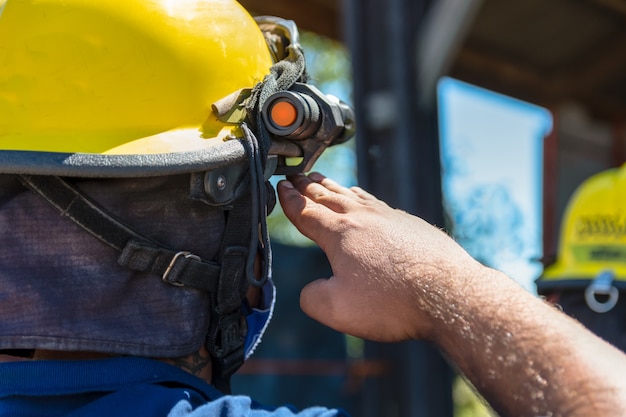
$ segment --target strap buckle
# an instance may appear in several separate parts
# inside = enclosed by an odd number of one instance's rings
[[[185,285],[183,283],[175,279],[169,279],[169,276],[177,261],[182,257],[189,260],[190,259],[195,260],[200,262],[201,260],[200,256],[195,255],[188,251],[181,251],[176,253],[170,262],[168,266],[162,276],[161,280],[166,283],[176,286],[181,287]]]

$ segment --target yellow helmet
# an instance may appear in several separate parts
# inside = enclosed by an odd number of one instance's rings
[[[305,61],[294,22],[266,16],[254,19],[234,0],[0,0],[0,174],[16,174],[21,183],[102,243],[119,252],[114,266],[157,276],[160,280],[140,280],[160,292],[165,284],[193,288],[181,305],[179,290],[157,296],[166,303],[160,310],[193,315],[191,322],[179,327],[184,336],[171,343],[173,335],[161,336],[155,350],[135,341],[134,330],[121,337],[117,328],[104,328],[105,336],[70,343],[62,336],[64,349],[106,349],[113,353],[155,356],[174,356],[172,345],[178,343],[187,355],[203,342],[213,358],[213,381],[222,385],[243,361],[245,328],[241,306],[247,285],[263,286],[270,275],[271,254],[266,217],[273,204],[273,191],[267,181],[269,174],[307,171],[327,146],[347,140],[354,132],[353,113],[350,107],[307,84]],[[91,190],[100,197],[113,183],[123,197],[122,188],[155,183],[151,179],[107,181],[66,181],[63,177],[135,177],[164,176],[188,173],[189,194],[176,194],[182,210],[167,210],[164,217],[193,213],[181,220],[211,226],[211,236],[203,229],[197,233],[221,240],[217,246],[213,239],[203,258],[185,248],[196,236],[167,236],[168,243],[138,232],[99,205],[81,186],[97,183]],[[142,213],[156,213],[156,205],[145,202]],[[15,346],[32,346],[33,341],[20,339]],[[154,190],[168,197],[168,184]],[[192,203],[207,203],[202,215]],[[116,343],[130,335],[133,341]],[[167,220],[167,228],[177,225]]]
[[[555,263],[547,267],[537,282],[539,292],[550,289],[583,288],[593,281],[600,279],[607,288],[612,285],[618,287],[626,287],[626,163],[620,168],[610,169],[595,175],[583,182],[571,197],[564,215],[561,227],[558,255]]]
[[[268,73],[273,62],[263,35],[254,19],[234,0],[178,0],[174,1],[116,0],[0,0],[0,164],[2,172],[89,176],[132,175],[132,167],[142,166],[176,165],[175,171],[195,164],[198,151],[205,155],[237,128],[218,121],[210,109],[214,102],[235,91],[252,87]],[[187,153],[184,157],[162,157]]]

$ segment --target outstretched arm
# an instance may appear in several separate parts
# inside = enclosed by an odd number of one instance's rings
[[[419,218],[393,208],[358,187],[346,188],[318,174],[294,176],[278,184],[278,193],[284,212],[301,232],[316,242],[327,253],[334,276],[309,283],[301,292],[302,310],[313,318],[339,331],[374,341],[396,341],[412,339],[426,339],[435,342],[472,382],[502,416],[593,416],[626,414],[626,356],[588,331],[574,320],[530,294],[505,275],[478,263],[447,235]]]

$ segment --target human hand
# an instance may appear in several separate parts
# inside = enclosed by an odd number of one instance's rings
[[[594,335],[577,322],[532,295],[503,273],[483,266],[472,258],[446,234],[417,217],[391,207],[359,188],[345,188],[318,174],[292,176],[278,184],[278,194],[285,213],[301,232],[315,241],[326,252],[333,271],[332,277],[311,282],[301,292],[301,308],[311,317],[336,330],[374,341],[394,341],[425,338],[439,346],[501,415],[558,415],[577,416],[600,415],[626,415],[626,387],[623,376],[626,371],[626,360],[623,353]]]
[[[302,290],[300,301],[303,311],[316,320],[339,331],[375,341],[395,341],[419,338],[432,338],[434,323],[444,304],[451,302],[447,298],[452,286],[459,287],[470,269],[482,267],[447,235],[418,217],[390,207],[385,203],[358,187],[346,188],[314,172],[308,176],[301,175],[290,177],[278,184],[278,195],[285,214],[303,234],[315,241],[327,255],[333,271],[332,277],[311,282]]]

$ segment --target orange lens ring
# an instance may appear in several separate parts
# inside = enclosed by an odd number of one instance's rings
[[[294,104],[288,101],[277,101],[272,107],[270,113],[271,119],[277,126],[286,127],[291,126],[295,122],[297,118],[298,112]]]

